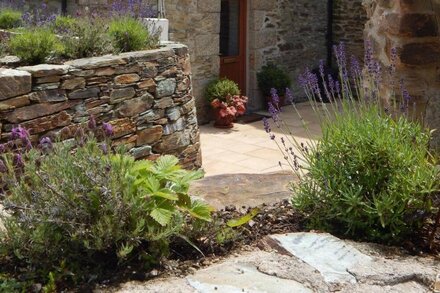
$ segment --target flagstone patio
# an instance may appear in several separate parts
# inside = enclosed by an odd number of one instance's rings
[[[203,164],[203,168],[208,176],[224,174],[230,174],[245,173],[258,174],[290,170],[283,157],[276,143],[270,139],[264,128],[262,121],[257,121],[252,123],[246,124],[235,123],[233,129],[222,129],[214,128],[212,124],[201,126],[201,143]],[[292,106],[285,106],[281,115],[283,120],[289,127],[294,137],[299,141],[305,141],[310,138],[294,110]],[[296,106],[306,122],[312,136],[316,137],[320,135],[320,131],[319,120],[309,103],[301,103]],[[272,130],[277,134],[282,133],[273,125]]]

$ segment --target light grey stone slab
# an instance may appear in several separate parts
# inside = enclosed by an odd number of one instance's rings
[[[314,292],[294,280],[282,279],[262,273],[254,266],[250,264],[238,262],[234,264],[228,263],[213,266],[207,269],[199,271],[192,276],[187,277],[188,283],[200,293],[215,293],[219,292],[230,293],[240,293],[244,292],[261,293],[266,292],[289,293],[293,292],[302,293]]]
[[[282,247],[290,253],[318,270],[323,276],[326,282],[331,283],[356,283],[356,278],[347,271],[350,269],[359,266],[369,266],[373,260],[371,257],[362,253],[358,250],[345,242],[327,233],[293,233],[282,235],[273,235],[269,237],[275,240]]]

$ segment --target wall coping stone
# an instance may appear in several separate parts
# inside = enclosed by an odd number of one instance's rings
[[[29,66],[17,67],[16,70],[26,71],[32,74],[33,77],[42,77],[56,75],[61,75],[65,74],[69,71],[70,67],[69,65],[65,65],[45,64],[37,64],[39,65]]]

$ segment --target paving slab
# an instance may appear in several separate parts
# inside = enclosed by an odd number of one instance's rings
[[[187,277],[188,283],[199,292],[209,293],[226,292],[234,293],[249,292],[268,292],[289,293],[293,292],[302,293],[312,293],[313,291],[295,280],[283,279],[260,272],[257,267],[249,263],[243,262],[231,263],[226,261],[226,263],[214,266],[204,270],[199,271],[192,276]]]
[[[309,233],[294,233],[296,234],[276,235],[269,236],[273,239],[283,248],[291,254],[307,263],[318,270],[324,277],[326,283],[342,283],[347,282],[355,284],[357,279],[347,271],[357,266],[364,266],[368,267],[372,262],[372,258],[362,253],[358,250],[345,242],[329,234]]]
[[[292,193],[289,189],[290,184],[296,177],[290,172],[286,171],[284,172],[276,172],[265,174],[228,174],[206,177],[191,184],[190,190],[190,194],[201,198],[217,209],[221,209],[226,206],[233,205],[237,207],[246,206],[254,207],[264,203],[269,204],[277,202],[291,197]]]

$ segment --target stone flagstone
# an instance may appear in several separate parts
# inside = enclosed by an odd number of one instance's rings
[[[323,275],[326,282],[331,283],[339,283],[343,282],[356,283],[356,278],[347,271],[357,266],[367,266],[372,262],[372,258],[362,253],[345,242],[329,234],[325,233],[321,234],[317,233],[296,233],[284,235],[273,235],[269,237],[279,243],[280,246],[293,255],[297,257],[318,270]]]
[[[294,292],[299,293],[314,292],[301,284],[293,280],[279,278],[262,273],[254,266],[248,263],[241,263],[239,262],[235,264],[227,263],[214,266],[204,270],[199,271],[194,275],[187,278],[188,283],[199,292],[208,293],[226,292],[230,293],[253,292],[268,292],[289,293]]]

